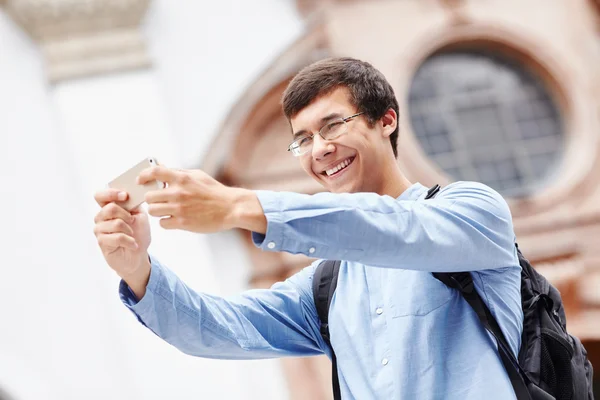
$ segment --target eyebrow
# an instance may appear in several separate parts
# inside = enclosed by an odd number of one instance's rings
[[[320,121],[321,124],[324,125],[328,122],[334,119],[341,118],[342,118],[342,114],[335,112],[336,113],[331,113],[321,118]],[[296,139],[301,136],[305,135],[307,132],[306,128],[301,130],[294,133],[293,134],[293,138]]]

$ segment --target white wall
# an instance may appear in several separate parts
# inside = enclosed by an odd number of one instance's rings
[[[98,211],[91,195],[112,177],[148,154],[172,166],[198,165],[229,107],[271,59],[300,33],[302,26],[289,0],[191,2],[182,0],[156,0],[152,5],[145,27],[155,65],[153,69],[77,80],[52,86],[47,85],[37,47],[13,22],[0,12],[0,168],[2,181],[0,243],[2,261],[0,293],[0,386],[17,400],[42,399],[284,399],[285,387],[277,361],[238,362],[205,360],[183,355],[141,326],[117,298],[117,277],[104,263],[92,233],[93,215]],[[242,289],[248,266],[241,246],[230,233],[208,237],[179,232],[164,232],[154,221],[152,251],[193,287],[219,295]]]

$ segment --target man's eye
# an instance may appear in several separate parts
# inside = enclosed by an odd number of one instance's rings
[[[342,121],[337,121],[331,123],[327,125],[325,131],[325,135],[335,135],[344,126],[344,122]]]
[[[302,146],[308,144],[310,142],[311,138],[312,137],[302,137],[297,140],[298,146]]]

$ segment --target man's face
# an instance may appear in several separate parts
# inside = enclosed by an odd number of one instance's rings
[[[381,162],[385,160],[391,150],[389,136],[395,127],[395,114],[392,128],[380,121],[370,127],[364,114],[347,121],[347,133],[333,140],[325,141],[317,132],[329,121],[327,117],[345,118],[357,113],[356,108],[349,102],[349,92],[347,88],[341,87],[328,94],[316,99],[291,119],[292,130],[295,134],[302,131],[315,134],[313,141],[312,150],[298,157],[304,170],[314,179],[332,193],[378,192],[385,178],[382,173]]]

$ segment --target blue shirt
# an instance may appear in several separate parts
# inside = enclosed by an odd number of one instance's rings
[[[514,245],[514,235],[510,211],[502,196],[483,184],[459,182],[446,186],[434,199],[424,200],[426,187],[414,184],[397,199],[370,193],[342,194],[322,193],[310,196],[296,193],[257,191],[268,222],[267,235],[253,234],[255,244],[265,250],[305,254],[312,257],[342,260],[337,288],[329,314],[331,341],[337,357],[341,392],[343,399],[515,399],[510,382],[499,357],[496,343],[483,327],[470,307],[457,291],[448,288],[432,276],[431,272],[472,271],[476,288],[499,323],[514,353],[518,353],[523,320],[520,298],[520,268]],[[122,300],[150,330],[185,353],[201,357],[225,359],[252,359],[285,356],[331,355],[319,332],[319,322],[312,296],[311,281],[318,261],[286,280],[263,290],[250,290],[234,297],[224,298],[194,291],[152,257],[152,269],[145,296],[138,303],[123,281],[119,287]]]

